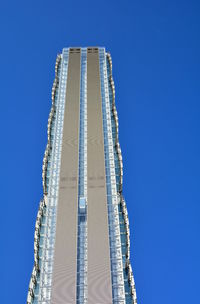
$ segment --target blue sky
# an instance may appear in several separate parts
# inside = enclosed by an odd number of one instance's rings
[[[113,73],[116,89],[116,102],[119,118],[119,134],[124,166],[124,195],[126,199],[129,213],[131,234],[131,257],[137,289],[138,303],[147,304],[176,304],[197,303],[199,298],[200,248],[199,238],[200,224],[199,220],[200,206],[200,146],[199,142],[200,126],[200,85],[200,44],[199,40],[200,20],[200,1],[188,0],[162,1],[158,0],[112,1],[68,1],[64,0],[50,1],[24,1],[1,1],[0,8],[0,16],[1,46],[0,51],[1,117],[0,121],[1,137],[1,217],[0,221],[1,235],[1,265],[3,269],[1,273],[1,303],[18,304],[25,303],[30,276],[33,264],[33,246],[34,228],[39,201],[42,195],[42,160],[47,139],[46,126],[51,103],[51,89],[54,76],[54,67],[56,56],[63,47],[97,45],[106,47],[111,53],[113,61]]]

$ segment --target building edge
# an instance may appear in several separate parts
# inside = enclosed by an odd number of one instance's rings
[[[121,150],[119,142],[118,129],[118,116],[115,103],[115,89],[114,82],[112,74],[112,60],[111,56],[109,52],[107,52],[106,55],[108,64],[109,64],[110,73],[108,79],[111,88],[112,94],[112,111],[114,118],[116,130],[115,143],[113,143],[117,153],[120,169],[120,174],[118,191],[118,195],[119,203],[121,206],[125,224],[126,230],[126,236],[127,250],[125,268],[128,273],[128,278],[131,288],[131,292],[133,303],[134,304],[138,303],[137,302],[136,291],[135,285],[134,278],[130,261],[130,231],[129,226],[128,213],[126,203],[122,193],[123,185],[123,166]]]
[[[58,54],[56,59],[55,68],[55,76],[52,88],[52,92],[51,97],[52,101],[51,108],[49,115],[47,129],[47,143],[44,154],[42,168],[42,177],[43,193],[43,197],[40,201],[37,215],[36,220],[34,236],[34,264],[28,289],[27,300],[27,304],[32,304],[34,299],[35,290],[37,282],[37,278],[40,272],[39,259],[39,249],[40,235],[40,231],[42,220],[47,202],[47,196],[48,192],[47,187],[47,173],[48,157],[50,157],[51,147],[52,149],[51,142],[51,127],[53,119],[55,112],[55,94],[58,87],[59,80],[58,77],[58,67],[60,63],[62,56],[61,54]]]

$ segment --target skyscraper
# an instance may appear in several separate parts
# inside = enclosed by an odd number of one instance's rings
[[[136,303],[136,294],[130,259],[129,226],[126,205],[122,193],[122,161],[121,152],[118,140],[118,120],[115,105],[115,90],[112,75],[112,63],[110,54],[106,52],[104,48],[90,47],[92,48],[64,48],[62,54],[57,56],[55,71],[55,79],[52,91],[52,106],[48,121],[48,140],[43,162],[43,183],[44,195],[40,203],[36,223],[34,239],[34,266],[29,286],[27,303],[56,304],[123,304]]]

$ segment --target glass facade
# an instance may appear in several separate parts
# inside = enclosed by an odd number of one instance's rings
[[[48,303],[55,303],[52,293],[53,285],[57,284],[53,277],[54,269],[56,232],[59,221],[57,210],[59,203],[59,195],[61,180],[60,172],[61,168],[62,148],[64,144],[75,144],[72,140],[68,143],[63,134],[65,115],[68,103],[73,101],[73,95],[71,101],[66,97],[69,69],[70,56],[77,56],[77,64],[80,69],[80,79],[76,81],[79,85],[79,127],[76,143],[78,147],[78,168],[77,177],[78,185],[76,213],[77,220],[74,224],[76,233],[75,237],[76,265],[76,274],[72,282],[75,286],[75,296],[70,303],[91,303],[90,296],[90,283],[88,279],[88,261],[90,257],[88,250],[88,232],[91,220],[88,216],[88,210],[90,203],[88,196],[88,172],[88,149],[88,141],[93,144],[92,139],[88,138],[88,92],[89,88],[88,77],[88,56],[93,52],[98,55],[99,76],[101,101],[101,110],[98,115],[102,120],[103,145],[105,169],[105,187],[107,211],[106,215],[108,226],[109,253],[107,253],[110,263],[106,266],[109,270],[108,278],[111,277],[111,291],[113,304],[137,303],[136,294],[130,259],[130,248],[129,225],[126,205],[122,193],[122,179],[123,175],[121,150],[118,139],[118,119],[115,104],[115,90],[112,75],[112,63],[110,54],[106,52],[104,48],[64,48],[62,54],[57,56],[55,71],[55,79],[52,91],[52,106],[48,121],[48,140],[43,162],[43,182],[44,196],[40,203],[36,223],[34,239],[34,265],[29,286],[27,304]],[[59,303],[67,303],[63,296]],[[107,303],[102,294],[102,303]],[[71,233],[67,229],[66,234]],[[76,180],[76,176],[72,179]],[[98,276],[98,268],[96,271]]]
[[[87,49],[83,48],[81,52],[81,68],[80,91],[80,131],[79,144],[79,192],[78,203],[78,225],[77,258],[77,303],[83,304],[87,303]]]

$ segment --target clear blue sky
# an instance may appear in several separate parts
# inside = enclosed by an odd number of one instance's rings
[[[42,161],[47,138],[47,121],[51,103],[51,89],[54,76],[54,66],[57,53],[64,47],[96,45],[104,46],[111,52],[113,60],[113,71],[116,88],[116,103],[119,115],[120,137],[124,166],[124,191],[129,213],[131,233],[131,259],[135,276],[138,300],[138,304],[186,304],[199,302],[200,247],[199,239],[200,225],[200,92],[200,2],[192,0],[175,0],[91,1],[43,0],[27,1],[0,1],[0,20],[1,42],[0,55],[1,117],[0,121],[1,139],[1,217],[0,221],[1,235],[1,303],[14,304],[25,303],[33,261],[33,246],[34,228],[39,201],[42,195]]]

